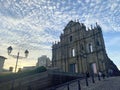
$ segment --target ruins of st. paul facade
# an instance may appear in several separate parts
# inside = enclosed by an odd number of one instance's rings
[[[97,24],[93,27],[92,25],[90,28],[86,28],[86,26],[82,23],[71,21],[70,21],[64,29],[62,34],[60,36],[60,40],[59,42],[55,42],[52,47],[52,63],[53,67],[56,67],[65,72],[85,73],[87,72],[96,74],[100,71],[101,72],[106,72],[104,71],[108,70],[107,59],[106,61],[107,57],[105,46],[103,37],[101,27],[96,23]]]

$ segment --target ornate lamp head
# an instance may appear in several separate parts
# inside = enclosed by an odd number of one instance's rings
[[[8,50],[8,54],[9,56],[12,51],[13,50],[11,46],[10,46],[6,49]]]
[[[24,54],[25,52],[25,57],[28,57],[29,52],[30,51],[26,50],[25,50]]]

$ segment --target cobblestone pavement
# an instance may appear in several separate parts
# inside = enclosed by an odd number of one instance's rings
[[[107,78],[101,81],[97,81],[96,83],[89,86],[81,90],[120,90],[120,77],[109,77],[111,78]]]
[[[80,83],[81,87],[81,90],[120,90],[120,77],[111,77],[103,79],[101,77],[101,81],[99,81],[98,78],[95,78],[95,83],[92,83],[92,79],[90,78],[88,79],[89,85],[90,86],[86,86],[85,81],[86,80],[82,80]],[[78,87],[78,82],[74,82],[69,85],[69,90],[79,90]],[[57,90],[68,90],[67,86],[63,86],[56,89]]]

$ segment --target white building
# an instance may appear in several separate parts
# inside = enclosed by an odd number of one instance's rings
[[[38,58],[37,66],[39,66],[50,67],[51,66],[51,62],[49,58],[45,55],[42,55],[42,56]]]
[[[8,59],[2,56],[0,56],[0,72],[4,71],[3,70],[4,63],[5,59]]]

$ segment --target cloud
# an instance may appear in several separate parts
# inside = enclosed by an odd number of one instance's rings
[[[23,49],[29,49],[35,53],[36,51],[36,55],[32,57],[39,57],[43,51],[51,57],[51,51],[50,53],[52,42],[60,40],[59,39],[60,33],[62,33],[65,26],[70,20],[74,20],[74,21],[78,19],[80,22],[85,23],[89,28],[92,23],[94,25],[97,21],[99,25],[100,24],[103,29],[103,32],[106,33],[111,31],[115,31],[119,32],[120,28],[119,21],[120,21],[119,17],[120,11],[119,12],[120,4],[119,6],[120,1],[118,0],[109,1],[99,0],[96,1],[92,0],[87,0],[83,1],[79,0],[72,1],[74,0],[56,0],[58,1],[52,0],[5,0],[1,0],[0,3],[0,38],[2,45],[3,49],[5,46],[5,48],[10,45],[15,46],[15,48],[19,48],[20,47]],[[115,42],[111,42],[111,44],[109,42],[109,45],[114,45],[112,43],[116,43],[117,41]],[[38,56],[37,52],[38,53],[40,54]]]

